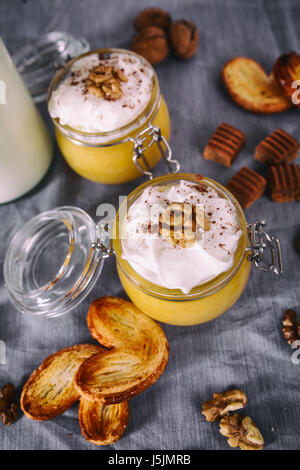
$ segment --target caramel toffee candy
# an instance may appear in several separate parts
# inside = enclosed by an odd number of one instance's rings
[[[268,164],[275,165],[279,164],[284,161],[290,162],[296,158],[299,151],[299,142],[290,135],[283,130],[282,129],[278,129],[262,141],[256,148],[255,159],[263,163]]]
[[[269,185],[271,195],[271,199],[276,202],[288,202],[298,200],[300,200],[300,166],[293,163],[289,164],[286,162],[281,163],[283,164],[269,167],[268,177]]]
[[[294,342],[300,339],[300,325],[297,319],[297,315],[295,311],[291,309],[289,309],[285,311],[284,316],[282,320],[282,330],[284,337],[288,343],[292,346]]]
[[[249,207],[264,193],[267,183],[266,179],[254,171],[247,167],[243,167],[242,169],[237,172],[229,182],[226,187],[236,198],[244,209]]]
[[[236,128],[226,123],[221,123],[209,141],[205,149],[203,154],[205,159],[212,160],[221,164],[227,167],[230,167],[240,151],[245,141],[245,136],[243,132]]]
[[[226,63],[222,70],[222,80],[231,98],[240,106],[252,112],[264,114],[275,113],[287,110],[292,106],[291,99],[287,97],[279,84],[275,78],[273,73],[267,75],[264,69],[254,60],[244,57],[235,57]]]

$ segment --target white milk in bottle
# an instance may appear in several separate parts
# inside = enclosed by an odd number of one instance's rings
[[[45,125],[3,43],[0,37],[0,203],[4,203],[20,197],[34,187],[43,177],[47,171],[51,161],[53,149],[52,142]]]

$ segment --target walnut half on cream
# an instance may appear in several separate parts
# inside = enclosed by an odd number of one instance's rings
[[[263,437],[258,428],[251,418],[246,416],[242,416],[235,413],[236,414],[224,416],[220,422],[220,433],[224,436],[228,438],[227,441],[230,447],[235,448],[239,446],[241,450],[261,450],[264,445],[264,441]]]
[[[121,82],[127,82],[128,80],[122,71],[111,66],[99,65],[91,69],[88,77],[85,82],[86,87],[86,91],[94,95],[99,98],[103,98],[109,101],[119,99],[122,95]]]
[[[173,246],[179,245],[183,248],[188,248],[194,245],[194,244],[202,235],[202,230],[206,231],[210,229],[210,220],[204,215],[204,210],[193,204],[186,203],[172,202],[168,206],[164,212],[159,216],[159,233],[167,242]]]
[[[234,411],[242,408],[246,405],[247,399],[245,393],[238,389],[234,389],[223,393],[214,393],[213,398],[203,403],[202,410],[202,414],[205,414],[206,420],[210,422],[215,421],[228,414],[230,411]]]

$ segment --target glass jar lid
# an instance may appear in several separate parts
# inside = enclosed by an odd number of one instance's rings
[[[66,32],[54,31],[41,36],[39,39],[24,46],[13,55],[13,60],[27,87],[35,102],[40,102],[46,99],[49,85],[57,69],[61,68],[71,59],[85,52],[89,51],[90,47],[89,43],[85,38],[75,37]]]
[[[90,292],[100,275],[103,265],[103,260],[97,249],[97,228],[89,215],[84,211],[76,207],[68,206],[63,206],[40,214],[29,221],[14,237],[9,246],[4,263],[4,277],[11,301],[16,308],[22,312],[51,317],[62,315],[77,306]]]

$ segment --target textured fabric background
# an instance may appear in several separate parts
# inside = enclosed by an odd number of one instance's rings
[[[281,239],[286,273],[279,279],[253,268],[248,284],[241,298],[230,311],[211,323],[193,327],[164,326],[170,345],[170,359],[167,369],[156,385],[131,401],[131,417],[127,433],[113,449],[228,449],[225,438],[218,433],[218,425],[207,423],[201,413],[201,403],[211,397],[213,392],[239,387],[245,391],[249,399],[246,411],[257,423],[264,436],[267,449],[300,449],[300,365],[294,365],[291,360],[292,349],[283,341],[280,321],[284,310],[289,307],[300,311],[299,273],[300,259],[294,248],[295,239],[300,238],[298,203],[273,204],[266,195],[245,212],[248,222],[265,217],[269,229]],[[252,114],[237,107],[224,92],[220,77],[222,65],[233,56],[247,56],[257,60],[269,71],[278,55],[289,50],[300,50],[299,0],[252,1],[230,0],[160,0],[160,5],[171,11],[174,18],[186,17],[196,22],[200,31],[199,49],[195,58],[186,63],[170,58],[157,67],[162,91],[169,106],[173,129],[171,143],[175,157],[180,159],[183,172],[200,172],[225,184],[243,164],[263,173],[264,169],[253,158],[254,149],[261,139],[280,126],[295,137],[299,137],[299,110],[294,109],[283,114],[264,116]],[[73,312],[57,319],[30,318],[18,313],[9,302],[2,274],[3,261],[11,237],[29,218],[43,211],[65,204],[77,205],[94,217],[97,205],[102,202],[117,202],[119,194],[127,194],[143,180],[120,186],[103,186],[86,181],[71,171],[56,148],[53,164],[45,179],[32,193],[15,202],[0,206],[0,339],[5,340],[7,351],[7,365],[0,365],[0,385],[10,380],[17,386],[19,391],[31,372],[48,355],[61,348],[80,342],[91,341],[85,321],[89,303],[98,296],[109,295],[124,296],[116,272],[113,260],[106,261],[100,280],[89,297]],[[14,52],[27,41],[52,30],[63,30],[87,37],[93,47],[128,47],[133,30],[132,21],[138,11],[152,3],[148,0],[51,0],[28,1],[2,0],[0,4],[0,32],[10,52]],[[0,449],[95,449],[80,434],[76,405],[54,420],[43,423],[34,422],[24,417],[10,427],[0,426]],[[237,125],[247,134],[246,146],[230,170],[204,160],[201,154],[208,139],[222,120]],[[52,132],[52,127],[44,104],[39,107]]]

